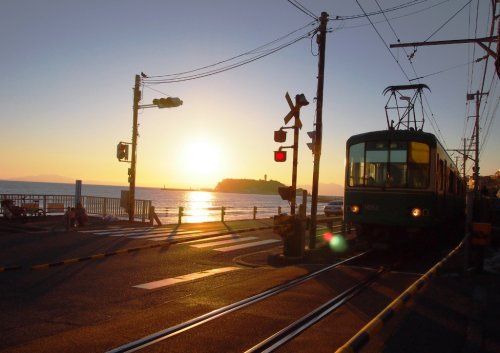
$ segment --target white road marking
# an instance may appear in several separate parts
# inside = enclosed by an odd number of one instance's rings
[[[147,233],[140,235],[129,236],[130,238],[139,239],[147,239],[152,238],[165,237],[169,238],[174,237],[177,235],[196,234],[203,232],[201,231],[172,231],[174,232],[169,232]]]
[[[244,248],[252,247],[261,245],[275,243],[275,242],[279,242],[282,240],[272,239],[267,239],[269,240],[264,240],[256,242],[247,243],[243,244],[220,248],[214,249],[213,250],[222,252],[226,252],[238,250]]]
[[[200,236],[201,235],[206,236],[210,236],[220,234],[220,232],[210,232],[212,233],[193,234],[182,235],[178,235],[170,237],[160,237],[150,238],[147,240],[154,241],[160,241],[178,239],[182,239]]]
[[[181,276],[155,281],[134,286],[132,287],[150,290],[172,285],[183,282],[190,281],[205,277],[211,276],[216,274],[228,272],[238,270],[242,268],[236,267],[223,267],[225,268],[220,268],[197,272]]]
[[[144,230],[123,231],[103,232],[95,232],[93,233],[97,235],[110,236],[126,236],[130,235],[149,234],[153,234],[171,232],[175,230],[171,228],[156,228],[158,229]]]
[[[183,244],[187,244],[203,242],[208,241],[220,239],[224,239],[231,238],[235,237],[235,234],[227,234],[229,235],[216,236],[208,238],[199,239],[185,242],[183,242]],[[205,233],[204,235],[206,235]]]
[[[250,240],[259,239],[256,237],[245,237],[243,238],[238,238],[226,240],[222,240],[213,242],[205,243],[201,244],[191,245],[191,247],[200,248],[210,247],[219,245],[228,244],[246,241]]]

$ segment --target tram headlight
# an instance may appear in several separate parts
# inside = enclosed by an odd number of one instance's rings
[[[360,210],[360,206],[356,205],[351,205],[350,207],[350,211],[355,214],[359,214]]]
[[[412,217],[417,218],[422,216],[422,209],[418,208],[413,208],[411,211],[411,213]]]

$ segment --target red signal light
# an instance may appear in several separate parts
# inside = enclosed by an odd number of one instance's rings
[[[286,151],[278,150],[279,151],[274,151],[274,160],[277,162],[285,162],[286,160]]]

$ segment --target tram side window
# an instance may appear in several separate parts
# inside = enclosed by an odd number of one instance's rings
[[[428,145],[424,143],[416,142],[410,142],[409,146],[408,165],[408,184],[410,188],[427,188],[429,184],[429,176],[430,154],[430,150]]]
[[[384,186],[386,182],[387,176],[388,154],[388,142],[366,142],[366,186]]]
[[[364,157],[365,143],[360,143],[350,146],[349,153],[349,164],[348,168],[349,176],[348,180],[349,186],[362,186],[364,181]]]

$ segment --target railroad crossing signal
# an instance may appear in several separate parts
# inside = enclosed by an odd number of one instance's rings
[[[280,150],[276,150],[278,151],[274,151],[274,160],[277,162],[285,162],[286,160],[287,155],[286,151]]]
[[[274,141],[277,142],[282,143],[286,141],[286,131],[280,129],[276,131],[274,131]]]
[[[298,114],[299,114],[300,108],[309,104],[304,94],[300,94],[296,95],[296,104],[294,105],[288,93],[288,91],[285,96],[286,99],[289,106],[291,110],[290,111],[284,118],[285,125],[286,124],[288,124],[292,117],[296,117],[295,125],[300,129],[302,128],[302,124]]]
[[[117,146],[116,156],[119,161],[128,161],[129,151],[129,146],[127,143],[119,142]]]
[[[307,134],[311,139],[311,142],[309,143],[307,143],[308,148],[312,151],[313,155],[315,153],[316,137],[316,131],[311,131],[307,132]]]

